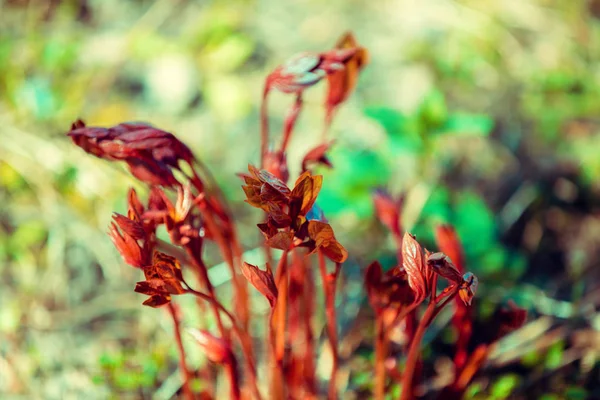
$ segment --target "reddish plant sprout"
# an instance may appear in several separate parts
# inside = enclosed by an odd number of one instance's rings
[[[110,128],[88,127],[80,119],[78,121],[72,125],[72,129],[68,134],[75,144],[87,152],[101,158],[109,160],[120,160],[126,162],[132,174],[141,181],[153,185],[160,185],[168,187],[173,187],[179,184],[172,170],[180,170],[181,161],[192,164],[194,158],[190,150],[172,134],[143,123],[123,123]]]
[[[138,282],[134,291],[150,296],[142,304],[152,307],[166,306],[173,319],[183,379],[182,390],[186,399],[194,399],[189,380],[195,375],[188,369],[179,327],[181,318],[172,296],[187,294],[195,296],[197,302],[207,302],[214,313],[218,336],[204,329],[190,330],[210,361],[219,364],[229,379],[231,399],[262,397],[258,389],[252,337],[250,331],[247,286],[248,281],[269,303],[267,347],[270,351],[271,375],[270,395],[274,398],[314,398],[318,396],[315,359],[317,344],[313,318],[316,308],[316,286],[310,264],[311,254],[316,253],[324,300],[325,329],[332,356],[332,366],[328,386],[328,399],[338,398],[337,372],[339,363],[336,306],[336,290],[343,262],[348,258],[348,252],[336,239],[333,229],[316,203],[323,183],[322,175],[313,175],[310,169],[316,165],[332,166],[327,154],[334,142],[316,144],[303,158],[300,176],[288,187],[289,173],[286,153],[292,132],[302,108],[304,90],[325,79],[328,83],[325,104],[324,136],[328,130],[335,112],[354,89],[360,72],[368,61],[368,51],[359,45],[350,32],[339,40],[334,49],[319,53],[302,53],[276,68],[266,79],[261,110],[261,169],[249,165],[247,174],[241,174],[247,204],[265,211],[265,220],[257,225],[263,235],[268,263],[265,271],[242,260],[242,246],[238,243],[233,219],[213,179],[189,149],[172,134],[143,123],[123,123],[109,128],[87,127],[81,119],[73,123],[68,134],[74,143],[90,154],[106,160],[125,162],[134,176],[149,187],[148,203],[142,203],[133,189],[129,191],[127,215],[115,214],[109,228],[110,238],[126,262],[144,272],[145,280]],[[486,359],[496,339],[523,325],[527,313],[512,303],[495,314],[497,337],[489,338],[471,353],[467,353],[471,322],[468,310],[476,293],[479,280],[470,272],[466,272],[463,250],[452,227],[442,226],[435,233],[440,252],[428,252],[409,232],[403,233],[401,217],[402,198],[396,199],[379,189],[373,197],[377,218],[392,233],[397,247],[397,264],[385,273],[379,262],[372,262],[366,270],[365,286],[369,302],[375,311],[375,372],[374,395],[377,400],[386,398],[387,375],[402,384],[401,400],[413,399],[422,369],[421,344],[426,330],[445,306],[456,300],[457,311],[452,323],[470,327],[460,331],[455,381],[440,393],[458,399]],[[232,274],[235,315],[218,300],[203,258],[204,240],[214,241]],[[294,94],[295,100],[285,119],[280,148],[269,150],[267,96],[273,90]],[[394,370],[401,364],[390,358],[390,331],[403,322],[406,361],[401,371]],[[184,279],[182,268],[192,268],[204,292],[193,289]],[[272,249],[283,250],[273,274],[270,267]],[[244,375],[239,375],[235,351],[243,353]],[[169,241],[158,240],[156,233],[160,225],[165,227]],[[438,276],[448,281],[442,291],[437,288]],[[202,395],[215,398],[211,388]]]
[[[171,301],[171,295],[180,295],[186,292],[182,284],[184,283],[180,265],[178,259],[157,251],[154,253],[152,265],[143,268],[144,273],[146,280],[137,283],[135,289],[136,292],[151,296],[142,304],[154,307],[159,307]]]
[[[348,255],[347,250],[336,240],[332,227],[326,222],[315,220],[308,220],[307,216],[313,208],[322,185],[322,176],[318,175],[314,176],[307,170],[297,179],[293,189],[289,189],[285,183],[270,173],[264,170],[259,170],[250,165],[248,174],[241,175],[247,185],[242,186],[246,196],[246,202],[254,207],[263,209],[267,215],[267,221],[257,225],[265,237],[267,247],[283,250],[290,250],[294,247],[308,247],[312,253],[319,249],[330,259],[335,262],[341,263],[345,261]]]
[[[266,79],[266,86],[267,90],[275,89],[285,93],[291,93],[298,94],[318,82],[327,75],[344,69],[345,63],[348,62],[357,51],[357,48],[347,48],[345,49],[336,49],[321,53],[301,53],[292,57],[287,61],[276,68]]]
[[[345,68],[327,75],[328,84],[328,88],[325,108],[326,108],[325,126],[324,135],[332,121],[335,111],[340,104],[347,99],[354,89],[357,83],[359,74],[364,67],[368,64],[369,58],[368,50],[360,46],[354,36],[351,32],[346,32],[338,41],[334,47],[338,49],[356,49],[349,60],[345,61]]]
[[[471,337],[473,328],[472,311],[470,307],[457,297],[455,301],[455,312],[452,318],[452,324],[458,335],[455,345],[454,367],[457,374],[464,368],[467,359],[469,350],[468,347]],[[466,272],[466,265],[463,248],[456,231],[451,225],[441,225],[436,227],[435,234],[436,242],[441,251],[448,255],[453,261],[458,271],[462,274]]]
[[[268,107],[267,102],[268,95],[272,90],[276,90],[297,96],[284,122],[283,136],[280,151],[285,152],[291,136],[292,131],[303,105],[302,95],[305,89],[314,85],[327,76],[336,75],[329,83],[329,87],[326,104],[326,120],[324,133],[330,124],[333,114],[333,110],[348,97],[356,83],[358,73],[365,63],[367,58],[366,49],[352,45],[357,42],[349,32],[338,43],[335,49],[320,53],[302,53],[292,57],[286,62],[277,67],[266,79],[261,108],[261,167],[267,168],[266,160],[269,149]],[[350,68],[347,73],[342,73],[346,68]]]
[[[415,302],[415,293],[409,286],[406,272],[398,267],[392,268],[384,274],[380,263],[374,260],[367,268],[365,279],[368,298],[371,305],[378,314],[389,309],[398,310],[399,308],[409,306]]]

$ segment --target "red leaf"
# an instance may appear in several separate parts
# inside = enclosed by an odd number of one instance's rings
[[[329,85],[326,102],[328,109],[333,109],[346,99],[355,87],[360,72],[368,62],[369,55],[367,50],[359,46],[352,33],[349,32],[343,35],[335,46],[339,49],[357,49],[355,53],[345,63],[345,68],[335,72],[327,76]]]
[[[139,268],[144,267],[147,263],[146,258],[142,251],[142,249],[134,238],[124,231],[122,235],[117,226],[113,221],[109,228],[109,235],[113,243],[127,264]]]
[[[447,279],[453,282],[457,283],[461,283],[463,280],[463,278],[448,256],[440,252],[430,254],[427,256],[427,264],[437,273]]]
[[[265,170],[261,170],[258,174],[259,179],[263,182],[268,184],[286,198],[290,194],[290,190],[284,182],[274,175],[269,172]]]
[[[290,216],[293,218],[298,215],[306,216],[314,204],[322,186],[322,176],[320,175],[312,176],[309,171],[305,171],[297,180],[290,196]]]
[[[422,248],[413,235],[406,232],[403,238],[402,250],[403,266],[407,274],[409,285],[416,295],[417,299],[421,300],[425,298],[428,292],[427,284],[424,273],[425,266]]]
[[[456,232],[452,226],[448,225],[441,225],[436,227],[435,234],[436,242],[440,251],[446,254],[453,262],[460,273],[464,273],[466,268],[464,258],[463,248]]]
[[[288,204],[288,199],[287,195],[285,195],[279,190],[274,187],[269,183],[265,183],[261,186],[260,193],[260,198],[263,204],[270,202],[281,204]]]
[[[268,203],[268,207],[267,210],[269,222],[273,227],[280,228],[286,228],[290,226],[292,222],[291,217],[285,213],[283,211],[277,204],[272,203]]]
[[[196,340],[202,348],[207,358],[211,361],[218,364],[228,364],[234,359],[232,350],[228,342],[221,338],[218,338],[214,336],[209,332],[205,330],[193,329],[188,329],[188,331]]]
[[[332,227],[328,224],[315,220],[308,221],[308,236],[315,242],[315,246],[321,250],[325,255],[333,261],[338,263],[342,263],[347,259],[348,255],[346,250],[336,239]]]
[[[264,242],[270,247],[282,250],[289,250],[291,246],[293,239],[293,234],[288,231],[280,231],[268,239]]]
[[[374,206],[376,215],[380,222],[384,225],[395,235],[399,237],[401,235],[400,222],[400,213],[401,201],[394,200],[388,193],[383,190],[377,190],[373,195]]]
[[[166,296],[161,294],[159,295],[153,295],[141,304],[155,308],[157,308],[162,306],[170,302],[171,300],[170,296]]]
[[[143,226],[140,222],[133,220],[122,215],[117,213],[113,213],[113,218],[114,222],[118,225],[121,230],[129,235],[136,240],[141,240],[146,238],[146,233]]]
[[[263,271],[254,265],[244,262],[242,263],[242,273],[251,284],[268,300],[271,307],[274,308],[278,295],[278,291],[271,270]]]
[[[463,275],[463,283],[459,291],[459,295],[465,304],[470,306],[473,298],[476,292],[478,285],[478,280],[476,276],[470,272],[468,272]]]
[[[262,231],[266,238],[270,238],[278,232],[277,228],[268,223],[259,223],[261,224],[257,224],[258,228]]]
[[[330,168],[333,166],[327,157],[326,153],[334,142],[330,142],[328,143],[324,143],[318,146],[307,152],[303,159],[302,164],[302,170],[306,171],[309,163],[314,163],[326,165]]]
[[[138,221],[140,219],[144,212],[144,207],[139,199],[135,190],[135,189],[131,188],[128,193],[128,213],[132,213],[136,215]]]

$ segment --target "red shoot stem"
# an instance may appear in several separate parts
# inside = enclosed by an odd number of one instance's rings
[[[444,293],[437,297],[432,297],[426,310],[417,328],[409,349],[403,374],[402,385],[402,392],[400,400],[409,400],[414,398],[413,393],[413,384],[415,369],[419,356],[420,345],[422,341],[425,331],[442,308],[458,293],[459,285],[456,285],[448,294]],[[438,303],[446,296],[448,296],[438,308]]]
[[[283,139],[281,147],[281,153],[285,152],[289,143],[290,138],[298,116],[301,110],[303,102],[302,97],[302,92],[297,94],[297,95],[294,103],[289,111],[284,124]]]
[[[174,327],[174,331],[177,347],[179,355],[179,363],[183,381],[182,388],[184,395],[187,400],[194,400],[194,396],[191,390],[189,383],[192,377],[192,375],[187,366],[186,361],[185,350],[182,343],[180,325],[179,318],[175,306],[169,301],[168,306],[170,314],[173,320]]]
[[[267,82],[264,89],[260,112],[261,128],[261,163],[260,161],[261,168],[264,168],[264,162],[266,155],[268,151],[269,137],[269,131],[268,108],[268,103],[267,103],[269,91],[270,91],[269,83]]]
[[[327,274],[325,255],[319,250],[319,268],[323,284],[327,322],[327,327],[329,343],[331,347],[332,355],[332,367],[331,376],[329,384],[328,397],[331,400],[337,399],[337,374],[339,358],[338,352],[337,321],[335,307],[335,295],[337,283],[337,278],[342,264],[336,263],[336,271],[332,274]]]

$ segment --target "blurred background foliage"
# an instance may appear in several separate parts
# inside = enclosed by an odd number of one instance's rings
[[[141,298],[132,291],[138,272],[124,266],[105,233],[112,211],[124,211],[126,187],[137,184],[120,168],[87,156],[64,136],[72,121],[80,117],[91,125],[111,125],[128,120],[142,120],[179,135],[209,167],[232,202],[244,244],[250,251],[258,242],[255,226],[258,215],[244,206],[236,174],[259,159],[258,110],[263,78],[272,68],[296,52],[329,49],[342,33],[351,29],[372,56],[355,93],[334,120],[333,170],[326,170],[320,204],[354,259],[348,265],[342,333],[364,306],[360,268],[375,257],[392,259],[394,244],[374,218],[370,193],[379,186],[404,197],[403,224],[433,249],[433,228],[442,221],[455,225],[464,244],[468,266],[482,281],[475,308],[483,325],[495,306],[510,298],[529,310],[532,322],[511,344],[519,348],[511,370],[502,366],[502,353],[493,358],[490,373],[475,381],[467,394],[472,398],[600,398],[598,357],[600,353],[599,281],[600,231],[600,63],[600,2],[548,0],[395,0],[373,1],[257,0],[201,1],[179,0],[138,1],[95,0],[67,1],[0,0],[0,389],[1,397],[58,399],[77,398],[170,398],[179,385],[169,323],[160,311],[141,308]],[[322,119],[323,88],[309,90],[289,157],[294,174],[304,153],[318,143]],[[358,360],[363,372],[352,372],[346,398],[370,383],[370,370]],[[273,126],[280,126],[291,99],[275,94],[271,100]],[[196,364],[205,361],[196,353]]]

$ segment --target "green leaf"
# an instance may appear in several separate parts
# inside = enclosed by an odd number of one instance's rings
[[[454,209],[453,223],[456,228],[460,238],[466,244],[465,248],[465,252],[469,258],[473,258],[489,250],[496,240],[496,226],[493,213],[488,207],[484,200],[477,194],[472,192],[463,192],[457,198],[457,203]]]
[[[493,385],[491,389],[491,393],[493,398],[500,399],[505,399],[509,397],[512,392],[516,387],[519,383],[520,379],[518,375],[514,374],[506,374],[499,378]]]
[[[327,216],[333,216],[349,212],[361,218],[369,218],[373,213],[373,208],[371,196],[371,192],[377,187],[385,185],[391,177],[388,165],[380,154],[370,150],[359,150],[344,148],[338,148],[333,150],[330,157],[335,168],[328,170],[323,170],[324,182],[323,187],[319,195],[319,205]]]
[[[589,399],[588,392],[585,388],[573,386],[571,386],[566,389],[565,394],[565,398],[569,399],[570,400],[582,400]]]
[[[545,364],[545,368],[549,370],[554,370],[561,366],[564,350],[564,341],[558,341],[551,345],[547,352],[546,357]]]
[[[495,123],[492,118],[483,114],[477,114],[457,113],[451,115],[440,129],[440,133],[453,134],[464,134],[482,136],[488,136],[491,132]]]
[[[426,132],[437,129],[443,125],[448,118],[448,109],[444,95],[440,90],[435,89],[426,96],[421,104],[418,112],[419,118]]]
[[[404,130],[409,118],[400,112],[396,110],[386,107],[373,106],[366,108],[364,112],[366,116],[375,120],[382,126],[389,135],[395,135]]]

